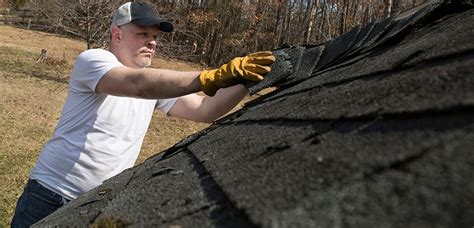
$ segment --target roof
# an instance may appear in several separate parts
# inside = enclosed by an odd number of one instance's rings
[[[270,75],[261,83],[248,85],[252,94],[270,86],[276,86],[275,90],[252,101],[241,110],[218,121],[206,129],[188,137],[167,150],[124,172],[78,198],[37,224],[41,226],[65,225],[72,226],[85,226],[92,223],[109,222],[134,226],[235,227],[469,227],[474,224],[474,114],[474,9],[471,1],[434,1],[410,16],[393,18],[359,27],[325,44],[282,48],[273,52],[279,57]]]

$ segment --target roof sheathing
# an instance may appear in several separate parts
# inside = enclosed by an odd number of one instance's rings
[[[36,225],[42,226],[61,225],[84,226],[110,217],[133,226],[234,227],[326,227],[331,226],[348,227],[471,227],[474,223],[474,183],[471,178],[474,168],[474,42],[472,1],[437,1],[409,17],[413,21],[389,19],[375,24],[372,29],[362,28],[352,38],[366,37],[362,44],[356,41],[319,69],[315,65],[332,48],[341,48],[329,43],[319,46],[288,48],[289,53],[279,64],[290,64],[297,67],[285,72],[286,65],[269,76],[277,78],[257,85],[259,89],[272,85],[279,87],[273,92],[254,100],[242,110],[224,118],[205,130],[187,138],[158,156],[154,156],[141,165],[110,179],[102,185],[78,198]]]

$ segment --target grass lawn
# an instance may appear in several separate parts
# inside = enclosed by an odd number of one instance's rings
[[[51,135],[58,120],[67,91],[67,82],[74,61],[77,55],[87,48],[84,42],[44,33],[20,29],[0,24],[0,193],[0,228],[9,226],[17,198],[22,191],[30,170],[34,164],[43,146]],[[153,119],[143,145],[137,164],[141,163],[147,158],[173,145],[178,141],[191,134],[208,126],[207,124],[201,124],[165,116],[158,112]],[[188,70],[200,69],[199,66],[177,61],[154,59],[153,66],[171,69]],[[42,49],[48,49],[48,57],[45,62],[37,63],[36,61]]]

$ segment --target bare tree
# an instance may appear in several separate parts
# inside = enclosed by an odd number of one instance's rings
[[[115,10],[121,3],[117,1],[109,0],[80,0],[76,1],[58,0],[32,0],[33,4],[45,15],[49,18],[50,24],[48,29],[55,32],[74,36],[82,39],[86,41],[88,49],[103,46],[107,43],[109,36],[109,31],[112,17]]]
[[[286,45],[316,44],[325,42],[348,31],[358,24],[366,24],[372,21],[395,15],[400,11],[422,3],[427,0],[283,0],[235,0],[231,1],[213,0],[147,0],[155,8],[161,17],[171,21],[175,26],[175,32],[169,34],[163,33],[158,40],[158,54],[174,58],[179,58],[214,65],[220,64],[232,57],[260,50],[267,50]],[[106,45],[110,33],[109,28],[112,16],[116,8],[128,0],[77,0],[72,2],[65,0],[32,0],[52,23],[49,29],[56,32],[60,32],[76,36],[87,42],[88,48]]]

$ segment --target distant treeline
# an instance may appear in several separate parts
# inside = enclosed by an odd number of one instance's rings
[[[291,0],[160,0],[140,1],[147,2],[154,6],[162,17],[171,21],[175,24],[175,31],[171,34],[164,34],[160,36],[158,54],[169,57],[184,59],[207,64],[213,66],[220,64],[235,56],[262,50],[269,50],[282,46],[293,45],[316,44],[322,43],[341,35],[357,25],[392,16],[427,1],[425,0]],[[115,8],[128,1],[98,0],[83,0],[79,1],[57,0],[31,0],[26,6],[39,12],[51,21],[51,26],[47,29],[53,32],[70,34],[84,39],[90,48],[106,45],[109,36],[110,22]]]

